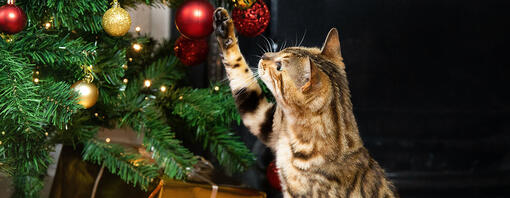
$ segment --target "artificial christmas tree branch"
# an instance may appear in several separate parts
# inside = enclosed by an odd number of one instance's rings
[[[250,151],[230,130],[231,124],[240,121],[228,89],[224,87],[219,88],[193,89],[186,81],[186,68],[172,54],[173,41],[157,45],[151,38],[127,36],[118,38],[111,37],[104,33],[101,21],[102,15],[110,6],[107,0],[60,0],[38,1],[19,0],[15,2],[26,14],[28,22],[24,30],[14,35],[1,34],[0,47],[0,169],[13,177],[14,197],[38,197],[43,185],[43,178],[52,159],[49,154],[54,144],[59,143],[84,146],[83,159],[96,164],[104,165],[105,169],[131,184],[146,189],[152,179],[165,175],[174,179],[184,179],[197,160],[197,154],[190,151],[174,133],[189,134],[195,137],[193,143],[200,144],[217,158],[220,164],[229,172],[243,171],[254,161]],[[114,143],[96,139],[98,128],[115,128],[123,126],[130,127],[144,137],[143,145],[152,156],[152,161],[139,161],[143,156]],[[98,102],[88,110],[76,103],[80,92],[73,92],[70,85],[84,78],[82,66],[90,67],[94,78],[93,84],[99,88]],[[118,3],[126,7],[134,7],[139,3],[155,6],[167,1],[137,0],[125,0]],[[139,44],[142,50],[133,50],[132,44]],[[184,121],[183,126],[176,126],[175,120]],[[179,5],[175,2],[169,6]]]

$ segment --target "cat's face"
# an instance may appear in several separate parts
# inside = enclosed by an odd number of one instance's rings
[[[275,97],[278,103],[290,107],[300,108],[310,106],[310,103],[327,103],[330,98],[331,83],[327,75],[319,68],[321,63],[325,61],[336,64],[343,70],[343,65],[340,53],[340,45],[336,29],[332,29],[330,32],[322,49],[315,48],[291,47],[285,49],[278,52],[270,52],[263,55],[258,65],[258,72],[260,77]]]

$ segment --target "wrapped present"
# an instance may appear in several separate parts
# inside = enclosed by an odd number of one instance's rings
[[[191,183],[180,181],[170,180],[162,180],[158,186],[148,198],[173,198],[177,197],[182,198],[267,198],[265,193],[250,189],[236,187],[222,186],[206,184]]]
[[[212,164],[201,156],[200,159],[194,166],[193,170],[187,176],[188,182],[165,179],[162,180],[148,198],[171,198],[175,197],[184,198],[266,198],[266,194],[255,190],[230,186],[219,186],[212,181],[213,174],[212,172],[214,168]]]

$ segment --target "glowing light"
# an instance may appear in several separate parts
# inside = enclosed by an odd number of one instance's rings
[[[33,82],[37,84],[38,82],[39,84],[39,79],[37,78],[35,78],[34,77]]]
[[[93,116],[98,117],[99,114],[97,112],[93,114],[95,115]]]
[[[45,136],[48,136],[50,134],[47,132],[45,132]]]
[[[126,78],[124,78],[123,81],[124,84],[127,84],[128,83],[128,79]]]
[[[217,86],[215,86],[214,89],[215,91],[219,91],[221,89]]]
[[[167,88],[167,87],[163,85],[163,86],[160,87],[160,91],[162,92],[166,92]]]
[[[202,16],[203,14],[204,13],[200,10],[194,10],[193,13],[194,16],[198,18]]]
[[[140,32],[141,31],[141,27],[140,26],[136,26],[135,29],[136,32]]]
[[[146,87],[150,87],[151,85],[151,81],[149,80],[145,80],[144,83],[145,88]]]
[[[128,59],[130,63],[131,62],[134,60],[131,58]]]
[[[140,44],[136,43],[137,44],[133,44],[133,46],[132,46],[135,51],[138,52],[142,49],[142,46]]]
[[[1,134],[4,135],[5,135],[5,131],[2,131]]]
[[[44,27],[45,25],[45,29],[47,29],[51,28],[51,23],[47,22],[48,23],[45,23]]]
[[[108,143],[111,141],[110,138],[106,138],[105,141]]]
[[[38,71],[36,71],[35,74],[38,75],[41,73]]]
[[[125,64],[121,66],[123,67],[122,68],[125,70],[129,69],[127,68],[129,67]]]
[[[183,96],[179,96],[179,100],[183,100]]]

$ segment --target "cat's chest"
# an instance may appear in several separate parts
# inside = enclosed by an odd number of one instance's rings
[[[313,164],[306,162],[298,162],[293,156],[292,148],[289,141],[288,137],[281,137],[278,142],[276,153],[276,161],[279,172],[284,184],[288,188],[293,189],[293,191],[297,191],[306,190],[301,187],[312,185],[314,175],[310,169]]]
[[[279,169],[280,178],[282,179],[282,185],[285,190],[286,191],[293,195],[309,195],[315,193],[321,194],[336,193],[339,188],[338,183],[332,182],[321,174],[317,174],[316,171],[318,167],[310,163],[306,164],[302,164],[296,163],[296,159],[293,158],[292,153],[292,149],[289,143],[290,143],[288,139],[284,137],[285,138],[280,138],[279,145],[276,152],[277,166]],[[308,166],[304,168],[299,166]]]

